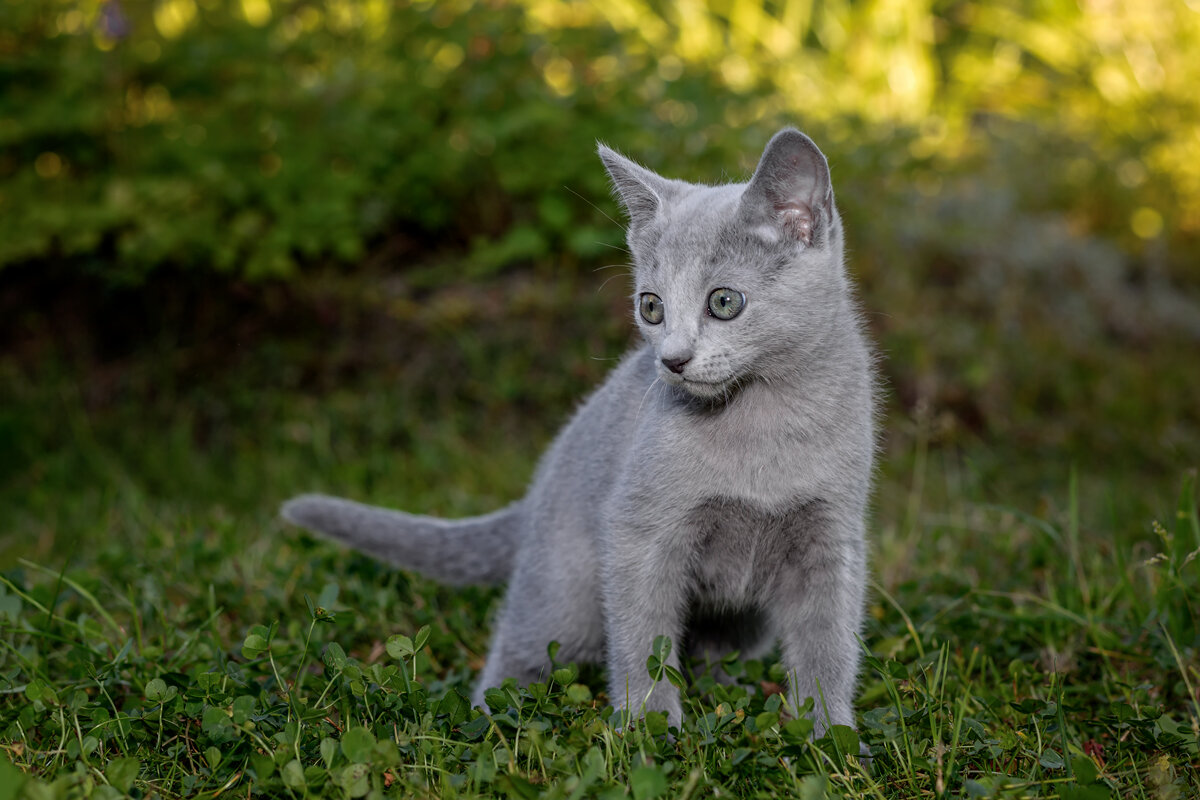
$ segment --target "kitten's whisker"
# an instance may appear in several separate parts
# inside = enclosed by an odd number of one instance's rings
[[[625,242],[615,243],[599,240],[593,240],[593,243],[624,253],[632,257],[632,253]]]
[[[635,416],[635,425],[639,418],[646,399],[657,384],[661,380],[661,376],[656,374],[655,378],[647,388],[639,404],[638,410]]]
[[[615,279],[624,277],[628,277],[631,273],[621,273],[614,275],[610,276],[603,281],[601,285],[597,288],[597,292],[603,290],[606,285],[610,282]]]
[[[599,212],[611,222],[624,230],[624,227],[610,216],[602,209],[586,197],[565,184],[563,188],[575,195]]]

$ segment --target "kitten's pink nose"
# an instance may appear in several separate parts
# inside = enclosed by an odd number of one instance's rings
[[[690,356],[679,358],[662,358],[661,360],[664,366],[672,372],[676,374],[682,373],[684,366],[691,360]]]

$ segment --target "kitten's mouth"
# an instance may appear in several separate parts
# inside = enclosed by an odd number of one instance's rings
[[[695,397],[705,399],[715,399],[729,396],[736,386],[736,382],[732,378],[718,381],[711,381],[689,378],[681,375],[668,373],[664,378],[671,385]]]

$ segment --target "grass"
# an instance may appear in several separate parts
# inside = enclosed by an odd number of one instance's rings
[[[857,732],[839,728],[816,743],[774,690],[784,677],[775,659],[742,663],[735,687],[695,676],[683,728],[670,737],[655,714],[626,731],[613,723],[599,668],[563,664],[541,685],[497,689],[480,712],[465,701],[485,651],[494,590],[451,591],[286,529],[273,515],[279,499],[317,487],[404,508],[453,516],[486,511],[520,494],[540,451],[582,391],[599,380],[626,342],[627,330],[569,321],[607,318],[620,295],[565,288],[518,321],[478,316],[490,297],[440,293],[404,313],[402,336],[367,337],[354,319],[339,324],[356,332],[320,344],[363,364],[324,375],[302,351],[313,334],[256,338],[248,348],[217,347],[234,364],[228,375],[191,380],[203,347],[194,342],[153,343],[109,385],[64,357],[0,367],[0,525],[0,749],[0,797],[433,796],[458,797],[909,797],[1184,798],[1200,796],[1200,556],[1196,473],[1147,471],[1140,465],[1053,458],[980,435],[938,436],[936,419],[895,407],[888,421],[873,525],[875,584],[870,600]],[[347,344],[381,339],[412,349],[364,355]],[[850,756],[862,741],[874,756],[868,764]],[[159,373],[167,352],[183,365]]]

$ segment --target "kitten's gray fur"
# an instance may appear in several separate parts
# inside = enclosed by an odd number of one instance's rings
[[[598,152],[629,215],[628,242],[635,261],[634,315],[646,342],[628,355],[567,425],[544,456],[527,495],[504,510],[473,519],[448,522],[316,495],[293,498],[282,507],[283,517],[392,563],[451,584],[509,582],[489,654],[473,699],[508,676],[525,683],[546,677],[548,643],[558,640],[563,661],[606,661],[613,705],[663,710],[674,725],[681,723],[681,696],[667,681],[653,686],[645,665],[655,636],[666,633],[676,645],[669,662],[678,667],[678,649],[713,659],[733,649],[754,657],[780,641],[793,701],[815,697],[817,732],[830,723],[851,725],[866,577],[864,526],[874,452],[872,359],[843,265],[843,235],[824,156],[804,134],[787,128],[771,139],[750,183],[708,187],[663,178],[601,145]],[[746,297],[742,312],[726,322],[708,312],[708,296],[716,288],[734,288]],[[645,291],[661,297],[666,318],[651,325],[636,310]]]

